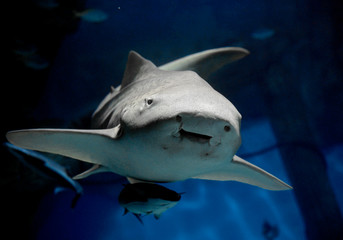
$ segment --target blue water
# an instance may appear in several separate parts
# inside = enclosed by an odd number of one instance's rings
[[[287,48],[296,53],[303,50],[309,43],[306,24],[317,24],[318,35],[314,44],[318,49],[318,61],[296,73],[306,78],[308,72],[332,66],[332,51],[322,52],[324,48],[334,49],[332,38],[333,26],[325,14],[326,8],[322,10],[315,5],[321,1],[310,4],[306,1],[273,0],[209,1],[202,0],[194,1],[144,1],[86,0],[85,8],[101,9],[110,17],[99,24],[80,20],[76,31],[65,36],[54,60],[50,65],[47,81],[37,105],[28,115],[43,122],[47,119],[58,119],[66,123],[76,120],[93,111],[99,102],[109,91],[111,85],[116,86],[120,84],[129,50],[134,50],[157,65],[206,49],[227,46],[241,46],[251,51],[251,56],[223,69],[211,79],[210,83],[236,106],[243,116],[242,125],[242,145],[237,155],[247,156],[247,160],[291,184],[277,146],[277,138],[274,134],[260,88],[255,88],[260,76],[267,77],[268,71],[260,57],[272,67],[276,58],[295,66],[297,57],[304,54],[282,56]],[[118,205],[117,198],[125,180],[113,174],[95,175],[81,182],[84,188],[84,194],[74,209],[70,208],[73,192],[48,193],[41,201],[32,223],[32,229],[37,239],[83,239],[110,239],[219,240],[223,239],[260,240],[266,239],[262,233],[264,221],[279,229],[277,240],[306,239],[305,224],[293,191],[272,192],[241,183],[194,180],[165,184],[169,188],[184,193],[180,202],[173,208],[165,212],[158,221],[151,216],[143,217],[144,226],[131,214],[123,215],[124,210]],[[342,117],[341,110],[334,103],[341,104],[342,100],[338,96],[343,83],[337,84],[337,90],[329,93],[324,91],[339,75],[336,68],[326,72],[322,79],[330,79],[323,88],[312,88],[305,84],[298,87],[313,94],[306,94],[306,114],[316,117],[310,128],[319,130],[316,138],[325,157],[330,181],[342,214],[343,212],[343,194],[341,190],[343,179],[343,142],[341,138],[342,127],[338,117]],[[319,109],[325,109],[326,118],[322,120]],[[317,98],[327,99],[323,105],[317,104]],[[251,154],[267,148],[271,150],[255,154]],[[265,31],[274,34],[262,34],[261,29]],[[287,67],[280,65],[281,72]],[[308,8],[314,10],[310,15]],[[302,14],[299,8],[304,9]]]

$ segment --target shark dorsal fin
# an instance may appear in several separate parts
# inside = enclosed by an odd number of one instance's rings
[[[157,67],[150,61],[144,58],[136,52],[134,51],[130,51],[128,58],[128,59],[121,86],[122,89],[131,83],[135,81],[146,77],[156,70],[157,70]]]

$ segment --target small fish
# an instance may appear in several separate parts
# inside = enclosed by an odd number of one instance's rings
[[[95,23],[100,23],[108,19],[108,14],[101,10],[97,9],[86,9],[86,10],[79,12],[74,12],[75,16],[80,18],[84,20],[85,21]]]
[[[28,68],[36,70],[42,70],[47,68],[50,66],[50,62],[44,57],[39,54],[38,51],[39,50],[37,46],[24,41],[18,40],[16,40],[15,43],[16,44],[12,50],[17,60],[22,63]]]
[[[251,37],[254,39],[260,40],[264,40],[270,38],[275,35],[275,30],[267,28],[261,28],[263,29],[259,29],[255,31],[251,34]]]
[[[15,156],[24,164],[42,176],[51,179],[57,183],[57,185],[63,187],[71,189],[75,192],[76,195],[72,201],[71,207],[74,208],[79,198],[82,194],[83,190],[82,186],[68,175],[67,170],[56,162],[50,159],[42,154],[35,151],[25,149],[21,148],[9,143],[5,143],[5,145],[11,153]]]
[[[58,1],[54,0],[33,0],[34,4],[39,7],[45,9],[49,10],[54,9],[60,6],[60,3]]]
[[[144,183],[140,182],[142,183],[127,184],[121,192],[118,198],[119,203],[125,210],[124,215],[130,212],[134,214],[141,223],[143,223],[140,217],[144,215],[154,214],[155,219],[159,219],[162,213],[169,209],[173,207],[179,202],[181,198],[181,194],[178,193],[160,185],[151,183]]]
[[[37,53],[37,46],[36,46],[32,44],[27,43],[19,41],[17,41],[17,45],[14,47],[13,52],[16,56],[24,57],[33,55]]]
[[[23,62],[25,66],[31,69],[38,70],[43,70],[49,67],[50,65],[49,61],[43,57],[37,54],[31,54],[33,55],[26,56],[22,58],[22,62]]]

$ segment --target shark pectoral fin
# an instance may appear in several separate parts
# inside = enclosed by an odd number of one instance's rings
[[[256,166],[250,163],[235,155],[232,160],[231,163],[221,167],[221,168],[216,171],[214,171],[194,177],[195,178],[223,181],[237,181],[260,187],[265,189],[277,191],[280,190],[289,190],[293,188],[271,174]]]
[[[128,182],[131,184],[139,183],[143,182],[145,182],[131,177],[127,177]]]
[[[174,71],[179,71],[190,70],[194,71],[200,75],[203,79],[207,79],[210,74],[216,71],[225,65],[240,59],[244,57],[249,54],[249,51],[243,48],[237,47],[224,47],[222,48],[212,49],[193,54],[187,56],[168,63],[159,67],[161,70]]]
[[[112,129],[87,130],[65,129],[35,129],[12,131],[7,133],[6,136],[9,142],[17,146],[28,149],[57,154],[96,164],[104,165],[103,163],[104,159],[99,156],[104,156],[107,148],[114,148],[113,140],[119,138],[121,134],[120,124]]]
[[[130,177],[126,177],[128,181],[130,184],[141,183],[154,183],[154,182],[142,180]]]
[[[90,169],[89,169],[73,177],[74,180],[77,180],[82,179],[94,174],[105,172],[108,172],[111,171],[107,168],[98,164],[93,165]]]

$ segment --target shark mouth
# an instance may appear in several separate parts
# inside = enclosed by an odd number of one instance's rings
[[[182,138],[186,138],[192,141],[194,141],[204,143],[209,141],[212,137],[212,136],[201,134],[193,132],[190,132],[185,130],[181,128],[179,131],[180,137]]]

